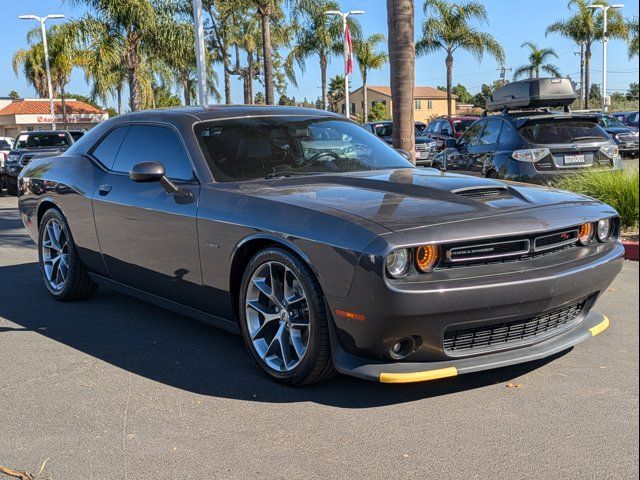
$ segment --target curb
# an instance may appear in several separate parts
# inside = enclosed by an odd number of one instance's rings
[[[625,249],[625,259],[633,261],[639,261],[639,241],[621,241]]]

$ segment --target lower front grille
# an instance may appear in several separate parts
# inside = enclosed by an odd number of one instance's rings
[[[501,323],[474,328],[463,329],[451,328],[445,329],[443,347],[445,352],[454,354],[473,353],[477,351],[500,349],[516,343],[538,340],[561,331],[577,322],[589,298],[585,298],[570,305],[543,313],[535,317],[527,319]]]

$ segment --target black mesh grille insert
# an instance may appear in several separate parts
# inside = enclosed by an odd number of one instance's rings
[[[477,350],[496,349],[502,347],[509,343],[530,340],[537,336],[550,333],[557,329],[567,326],[577,320],[589,298],[585,298],[568,306],[546,312],[533,318],[502,323],[467,329],[449,329],[445,330],[443,346],[445,352],[461,352]]]
[[[496,187],[498,188],[478,188],[455,191],[454,193],[467,198],[479,198],[496,196],[500,196],[508,192],[505,188]]]

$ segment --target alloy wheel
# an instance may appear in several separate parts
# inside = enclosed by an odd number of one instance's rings
[[[56,291],[60,291],[64,288],[69,272],[68,241],[67,237],[63,228],[59,221],[55,219],[50,219],[46,225],[43,236],[41,249],[43,266],[46,279],[52,289]]]
[[[245,316],[249,335],[254,348],[261,359],[268,367],[279,372],[289,372],[297,367],[305,356],[308,348],[311,328],[308,301],[302,285],[294,272],[282,263],[271,261],[259,266],[254,272],[248,284],[245,305]]]

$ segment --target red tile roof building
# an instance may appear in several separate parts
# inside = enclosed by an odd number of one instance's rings
[[[35,130],[46,130],[51,129],[50,103],[48,99],[21,99],[13,101],[9,99],[0,99],[0,136],[15,137],[20,131]],[[89,129],[108,118],[108,114],[104,111],[86,103],[71,98],[65,100],[65,107],[69,129]],[[54,118],[58,129],[65,128],[61,100],[57,99],[54,102]]]

